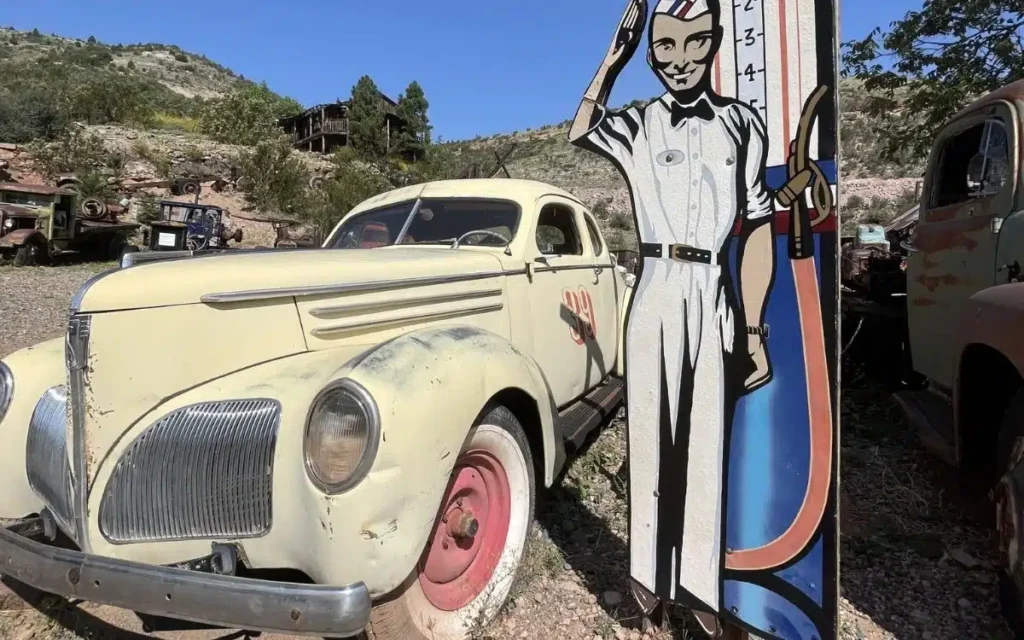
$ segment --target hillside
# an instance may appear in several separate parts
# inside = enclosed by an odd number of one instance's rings
[[[37,31],[22,32],[0,26],[0,63],[6,66],[46,68],[51,67],[64,67],[75,73],[87,73],[101,71],[115,71],[123,74],[137,84],[144,85],[156,84],[182,97],[207,99],[221,97],[237,85],[246,81],[228,69],[203,56],[183,51],[178,46],[157,44],[108,45],[94,40],[85,41],[54,35],[45,35]]]
[[[72,122],[80,122],[101,139],[108,152],[124,157],[128,174],[141,177],[167,174],[201,164],[202,171],[224,175],[230,172],[244,147],[224,143],[235,139],[221,135],[216,142],[198,132],[203,109],[239,89],[255,87],[252,83],[206,57],[161,44],[108,45],[91,38],[85,41],[0,27],[0,142],[28,143],[43,137],[49,138]],[[568,120],[537,129],[445,144],[447,174],[458,175],[464,167],[476,163],[486,170],[494,166],[494,154],[517,148],[508,166],[513,176],[546,181],[576,194],[592,208],[614,245],[627,248],[635,242],[628,194],[622,179],[609,163],[568,143]],[[920,164],[906,158],[895,161],[882,160],[879,128],[863,111],[869,97],[859,81],[846,79],[841,83],[842,197],[848,226],[870,217],[888,218],[910,206],[921,171]],[[38,182],[30,152],[13,155],[17,177]],[[299,109],[299,105],[264,88],[259,100],[278,102],[268,109]],[[324,159],[298,154],[317,165]],[[240,210],[241,193],[237,202],[222,203]],[[266,130],[273,131],[272,117]]]

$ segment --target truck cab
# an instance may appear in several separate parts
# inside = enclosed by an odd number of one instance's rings
[[[993,511],[1005,562],[1000,572],[1001,599],[1010,624],[1020,634],[1024,633],[1024,410],[1024,342],[1019,335],[1024,322],[1024,284],[1020,283],[1020,266],[1024,258],[1024,192],[1021,175],[1021,123],[1024,116],[1024,81],[1019,81],[984,96],[955,116],[938,133],[927,164],[917,226],[904,248],[908,250],[906,313],[906,339],[918,388],[903,390],[895,395],[929,448],[957,467],[964,487],[985,492],[994,500]]]

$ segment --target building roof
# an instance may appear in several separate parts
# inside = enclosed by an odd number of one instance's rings
[[[279,124],[283,124],[291,121],[305,118],[319,111],[323,108],[334,107],[347,107],[351,101],[339,101],[334,102],[317,104],[308,108],[303,112],[296,115],[279,119]],[[398,103],[386,95],[381,92],[380,96],[383,100],[393,107],[397,107]]]
[[[44,185],[17,183],[0,183],[0,191],[7,191],[31,194],[44,195],[75,195],[70,191],[56,187]]]

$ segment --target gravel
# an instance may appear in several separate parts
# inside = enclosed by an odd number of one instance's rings
[[[917,443],[885,391],[852,365],[844,367],[841,504],[841,639],[957,640],[965,638],[1012,639],[999,616],[993,567],[996,559],[992,538],[984,523],[989,506],[977,497],[959,495],[950,469],[928,457]],[[477,636],[497,639],[700,638],[684,610],[672,610],[673,631],[643,637],[637,608],[628,591],[625,424],[621,415],[575,457],[558,485],[539,496],[537,519],[509,603],[501,615]],[[52,268],[15,269],[0,266],[0,356],[63,332],[70,297],[81,283],[110,264],[74,264]],[[118,637],[113,627],[138,629],[138,617],[109,608],[30,598],[43,614],[0,589],[0,637],[87,638],[95,640]]]
[[[14,268],[8,264],[0,265],[0,357],[5,357],[13,352],[47,339],[59,337],[66,329],[71,299],[81,285],[92,276],[102,271],[113,267],[114,263],[81,262],[73,263],[64,261],[50,267]]]

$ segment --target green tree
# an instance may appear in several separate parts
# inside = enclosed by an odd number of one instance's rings
[[[892,23],[888,32],[876,29],[862,40],[844,43],[844,73],[863,78],[866,87],[874,96],[867,107],[868,114],[881,119],[886,135],[885,154],[892,159],[907,149],[919,156],[927,153],[937,129],[951,116],[972,100],[1019,77],[1024,68],[1024,47],[1022,43],[1024,24],[1024,4],[1019,0],[925,0],[922,10],[908,12],[903,19]]]
[[[201,131],[220,141],[243,145],[252,145],[278,132],[277,123],[280,118],[291,116],[301,112],[303,108],[293,99],[281,97],[269,89],[266,83],[243,86],[222,99],[211,102],[204,107],[199,118]]]
[[[316,240],[323,241],[341,218],[359,204],[369,198],[392,188],[388,180],[374,167],[363,161],[353,149],[342,149],[333,155],[334,170],[331,178],[323,183],[319,189],[312,191],[306,207],[298,217],[313,228]]]
[[[248,178],[244,181],[246,199],[249,205],[261,211],[289,215],[294,215],[305,210],[308,199],[309,171],[287,141],[280,137],[259,141],[253,149],[241,153],[238,159],[239,175]]]
[[[362,76],[353,88],[349,108],[350,143],[353,148],[372,162],[381,164],[387,156],[387,141],[385,127],[385,115],[381,107],[381,93],[372,79],[368,76]]]
[[[399,135],[396,146],[398,152],[414,160],[422,159],[425,155],[431,140],[431,128],[428,115],[429,104],[422,87],[414,80],[407,88],[398,101],[397,114],[404,122],[404,128]]]
[[[0,91],[0,140],[15,143],[24,143],[39,139],[51,139],[65,127],[67,120],[66,116],[59,107],[54,95],[35,87],[25,87],[23,91],[13,92]]]

